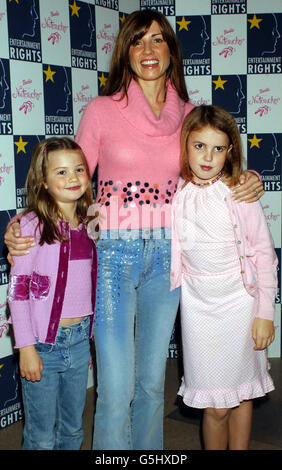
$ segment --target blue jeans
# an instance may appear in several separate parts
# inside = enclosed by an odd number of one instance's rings
[[[170,292],[170,239],[109,240],[100,239],[98,243],[98,283],[94,329],[97,364],[98,395],[95,419],[93,449],[163,449],[163,424],[164,384],[167,353],[179,302],[179,289]]]
[[[55,345],[37,343],[36,348],[43,362],[43,368],[41,380],[37,382],[28,381],[22,378],[22,388],[25,420],[23,449],[34,450],[79,450],[83,439],[82,416],[85,404],[90,354],[89,337],[89,316],[80,322],[66,327],[59,327],[56,339]]]

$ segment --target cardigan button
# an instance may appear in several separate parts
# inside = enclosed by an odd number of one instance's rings
[[[241,241],[239,240],[238,239],[237,244],[241,244]]]

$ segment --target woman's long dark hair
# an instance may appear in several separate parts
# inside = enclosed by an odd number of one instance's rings
[[[121,98],[127,95],[127,91],[131,80],[134,75],[129,64],[129,51],[130,47],[137,40],[143,37],[149,29],[153,21],[156,21],[159,25],[165,40],[169,48],[171,59],[170,65],[167,71],[167,76],[181,99],[186,102],[190,101],[186,87],[183,69],[182,53],[180,45],[174,32],[170,24],[164,15],[156,11],[148,9],[134,12],[128,16],[121,28],[118,36],[112,56],[109,75],[103,93],[106,96],[111,96],[121,91],[122,95]]]

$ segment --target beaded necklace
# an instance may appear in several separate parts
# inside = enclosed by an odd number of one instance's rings
[[[191,183],[197,186],[203,187],[211,185],[217,181],[221,178],[223,172],[221,171],[217,176],[216,178],[208,182],[204,183],[197,183],[196,181],[192,180],[190,180]]]

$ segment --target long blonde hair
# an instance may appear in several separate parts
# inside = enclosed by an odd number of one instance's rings
[[[229,186],[233,186],[239,182],[239,179],[242,172],[242,159],[243,161],[241,139],[237,124],[232,115],[221,107],[213,105],[202,105],[195,108],[184,118],[181,134],[181,146],[180,157],[181,177],[187,182],[192,179],[192,173],[189,164],[188,159],[187,144],[189,135],[192,131],[201,129],[208,126],[221,131],[227,135],[232,146],[231,150],[227,152],[226,160],[223,169],[223,174],[227,177]]]
[[[48,165],[48,158],[49,152],[64,150],[74,150],[80,152],[87,171],[88,179],[88,184],[86,192],[77,200],[76,214],[80,223],[88,223],[87,210],[92,202],[92,185],[90,173],[86,159],[79,145],[72,139],[65,137],[52,137],[40,141],[35,147],[33,151],[31,162],[26,181],[27,201],[27,207],[24,213],[35,212],[39,220],[38,226],[41,235],[40,246],[45,242],[51,244],[56,240],[61,241],[66,240],[61,233],[58,224],[58,220],[63,219],[63,215],[60,210],[58,205],[55,200],[49,193],[45,186],[46,180],[46,173]]]

